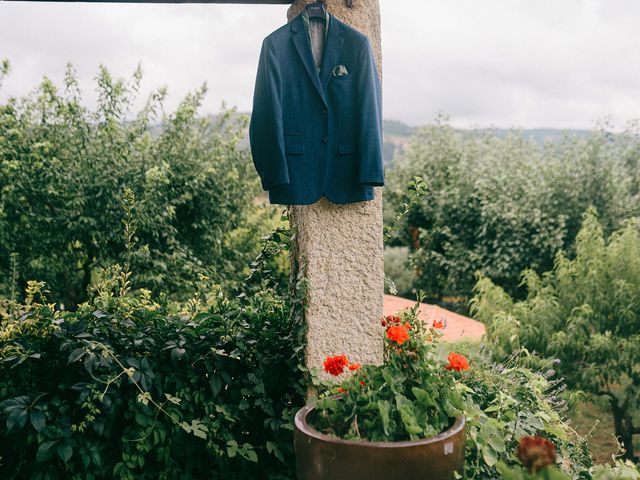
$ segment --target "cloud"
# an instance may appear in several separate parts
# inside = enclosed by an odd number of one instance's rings
[[[640,34],[635,21],[640,17],[640,3],[634,0],[514,0],[508,2],[467,0],[380,0],[382,19],[384,117],[398,119],[414,125],[428,123],[440,112],[449,113],[455,126],[588,127],[607,114],[620,122],[640,117]],[[0,57],[9,57],[14,69],[0,91],[0,102],[33,89],[45,74],[61,86],[66,61],[74,63],[87,105],[95,105],[95,76],[101,62],[116,76],[129,78],[140,60],[144,70],[140,104],[151,90],[166,84],[169,94],[165,109],[171,112],[185,95],[206,81],[209,88],[201,113],[215,113],[223,100],[245,112],[250,110],[261,39],[286,22],[287,5],[140,4],[0,2]]]
[[[632,46],[640,42],[640,33],[634,20],[640,16],[640,3],[631,1],[578,0],[541,0],[537,1],[513,0],[509,2],[460,0],[446,2],[405,0],[400,9],[396,2],[382,0],[383,55],[385,91],[385,116],[402,119],[412,124],[424,123],[441,111],[451,114],[454,123],[460,126],[481,125],[536,127],[588,127],[604,115],[612,115],[620,121],[640,117],[640,50]]]

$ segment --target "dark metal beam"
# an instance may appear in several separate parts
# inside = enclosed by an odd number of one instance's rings
[[[213,3],[236,4],[292,4],[294,0],[0,0],[1,1],[20,1],[43,2],[41,1],[64,3]]]

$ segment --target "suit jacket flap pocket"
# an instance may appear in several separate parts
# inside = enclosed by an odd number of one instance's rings
[[[285,146],[285,150],[286,154],[291,155],[302,155],[304,152],[304,144],[288,144]]]
[[[353,153],[354,149],[352,144],[339,144],[338,147],[338,153],[341,154],[348,154]]]

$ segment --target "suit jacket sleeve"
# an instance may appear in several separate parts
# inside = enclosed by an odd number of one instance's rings
[[[263,190],[269,190],[279,185],[289,184],[289,178],[284,146],[282,108],[282,80],[275,50],[266,37],[262,44],[256,79],[253,101],[253,106],[249,129],[250,144],[254,165],[260,177]]]
[[[360,54],[358,74],[358,102],[360,125],[358,140],[358,150],[360,157],[360,168],[358,180],[361,184],[376,186],[384,186],[384,179],[382,145],[382,98],[380,81],[370,42],[366,39],[365,45]]]

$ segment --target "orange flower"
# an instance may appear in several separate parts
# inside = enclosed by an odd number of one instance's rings
[[[410,339],[407,329],[403,326],[392,326],[387,329],[386,334],[387,338],[399,344],[400,345]]]
[[[469,365],[467,359],[462,355],[452,352],[448,356],[449,365],[446,366],[446,369],[459,371],[468,369]]]
[[[344,355],[338,355],[340,356],[326,357],[324,364],[324,370],[332,375],[337,376],[343,373],[344,369],[349,363],[347,357]]]
[[[437,321],[435,320],[434,319],[432,326],[436,329],[442,329],[444,328],[444,324],[442,320]]]
[[[359,369],[361,368],[361,364],[357,363],[353,363],[349,365],[348,368],[350,371],[354,371]]]
[[[410,330],[412,328],[410,324],[407,322],[406,321],[403,325],[405,328]]]
[[[348,391],[347,389],[343,389],[342,387],[338,387],[338,393],[347,393]]]

